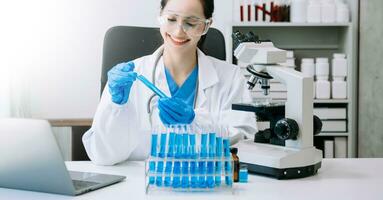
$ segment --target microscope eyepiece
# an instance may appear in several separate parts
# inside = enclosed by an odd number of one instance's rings
[[[251,90],[254,88],[258,80],[258,78],[254,75],[252,75],[247,82],[248,86],[248,89]]]

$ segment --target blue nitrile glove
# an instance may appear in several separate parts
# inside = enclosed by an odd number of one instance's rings
[[[176,98],[163,98],[159,99],[158,103],[159,113],[160,118],[163,124],[169,125],[178,124],[190,124],[194,119],[195,115],[193,107],[189,105],[184,101],[181,99],[174,97]]]
[[[134,81],[136,80],[137,74],[136,72],[133,72],[134,68],[135,67],[133,62],[129,62],[125,63],[122,63],[118,64],[108,71],[108,83],[109,91],[111,95],[112,102],[113,102],[120,105],[125,104],[128,100],[129,95],[131,87]]]

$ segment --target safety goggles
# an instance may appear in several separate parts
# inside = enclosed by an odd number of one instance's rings
[[[201,36],[207,33],[208,30],[211,23],[211,19],[201,19],[197,17],[184,17],[180,15],[173,13],[165,13],[158,17],[159,24],[162,27],[167,31],[173,31],[179,28],[180,27],[182,27],[182,29],[187,35],[192,36]]]

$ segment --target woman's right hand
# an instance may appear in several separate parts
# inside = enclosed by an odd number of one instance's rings
[[[136,79],[137,75],[137,73],[133,71],[135,67],[134,63],[132,62],[128,62],[126,63],[122,63],[118,64],[108,71],[108,83],[109,91],[111,95],[111,100],[115,103],[121,105],[125,104],[128,100],[131,87],[132,87],[133,83]]]

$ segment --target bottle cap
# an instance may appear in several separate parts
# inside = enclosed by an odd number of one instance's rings
[[[328,58],[321,57],[317,57],[319,58],[316,58],[316,62],[319,63],[328,63]]]
[[[302,63],[314,63],[314,59],[312,58],[302,58]]]
[[[344,58],[347,56],[345,54],[339,53],[334,53],[333,56],[335,58]]]

